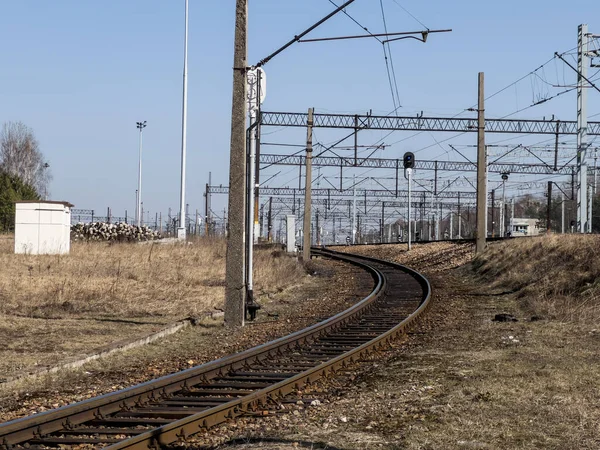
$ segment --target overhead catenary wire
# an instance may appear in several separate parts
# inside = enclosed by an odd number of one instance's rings
[[[429,32],[429,28],[415,16],[403,6],[400,4],[398,0],[393,0],[393,2],[411,17],[421,25],[427,29]]]
[[[400,107],[396,100],[396,96],[394,92],[394,84],[396,87],[396,94],[397,92],[397,84],[394,78],[394,82],[392,82],[392,73],[390,72],[390,68],[388,64],[387,53],[385,49],[385,45],[383,41],[377,36],[372,33],[368,28],[364,26],[348,13],[344,10],[341,11],[356,24],[364,30],[375,39],[382,44],[384,52],[384,59],[385,59],[387,75],[391,93],[392,97],[392,101],[394,106],[394,110],[396,110]],[[332,0],[327,0],[336,7],[338,5]],[[387,28],[385,31],[387,35]]]
[[[388,61],[387,55],[389,53],[389,57],[392,77],[393,77],[395,93],[396,97],[396,102],[394,102],[394,107],[396,108],[400,106],[400,102],[397,81],[394,68],[393,59],[391,51],[389,41],[387,44],[387,53],[386,55],[386,42],[381,42],[384,50],[384,55],[387,67]],[[383,0],[380,0],[380,5],[382,17],[384,28],[385,33],[388,33],[387,24],[383,3]],[[389,75],[389,68],[388,73]],[[394,93],[394,91],[391,92]]]

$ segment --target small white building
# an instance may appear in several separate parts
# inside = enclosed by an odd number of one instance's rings
[[[540,234],[539,221],[538,219],[522,218],[514,218],[510,220],[510,228],[512,237],[525,236],[534,236]]]
[[[26,254],[68,254],[70,250],[70,235],[71,209],[73,205],[67,202],[57,201],[21,201],[15,203],[15,253]]]

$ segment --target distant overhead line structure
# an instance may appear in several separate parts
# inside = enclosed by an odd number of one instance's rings
[[[416,116],[381,116],[365,115],[321,114],[315,113],[313,127],[318,128],[364,129],[381,130],[418,131],[473,132],[477,132],[477,118],[451,118]],[[554,119],[542,120],[507,119],[485,119],[485,132],[490,133],[538,134],[548,134],[573,135],[577,135],[577,121],[562,121]],[[308,113],[276,112],[261,112],[261,126],[277,126],[306,127]],[[588,122],[587,135],[600,135],[600,122]]]
[[[403,167],[400,159],[373,158],[350,158],[326,156],[312,157],[313,166],[380,168],[387,168],[394,169]],[[569,175],[576,169],[576,165],[566,165],[559,167],[555,172],[551,165],[545,164],[505,163],[489,163],[487,172],[498,173],[508,173]],[[442,161],[422,160],[416,159],[415,164],[415,169],[428,170],[455,171],[463,172],[468,171],[476,172],[477,168],[475,163],[464,161]],[[305,165],[305,155],[260,154],[260,164],[271,165]]]
[[[356,193],[357,197],[373,197],[382,198],[407,197],[408,191],[404,190],[397,191],[382,189],[357,189]],[[286,187],[282,188],[260,187],[260,194],[264,196],[290,196],[295,195],[299,198],[304,195],[304,189],[292,188]],[[337,190],[332,188],[312,188],[312,196],[353,197],[354,193],[352,189]],[[441,191],[436,193],[436,198],[440,199],[447,198],[465,198],[463,199],[475,198],[475,192],[470,192],[466,191],[462,192],[454,191]],[[226,186],[208,186],[208,194],[229,194],[229,187]],[[430,196],[434,194],[430,191],[413,191],[413,195],[425,195]]]

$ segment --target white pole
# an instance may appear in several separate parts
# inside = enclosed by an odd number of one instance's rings
[[[588,186],[588,207],[587,214],[588,214],[587,218],[588,228],[588,233],[592,233],[592,211],[593,195],[592,186]]]
[[[435,239],[438,240],[440,240],[441,234],[441,224],[443,217],[443,208],[441,202],[440,204],[440,209],[439,213],[437,217],[436,228],[436,235]]]
[[[412,169],[408,168],[406,170],[408,178],[408,237],[408,250],[411,250],[411,187],[412,173]]]
[[[561,212],[561,234],[564,234],[565,230],[565,197],[564,193],[562,193]]]
[[[250,188],[248,191],[248,209],[249,219],[247,248],[248,256],[248,266],[247,287],[249,295],[252,295],[253,289],[253,248],[255,235],[254,228],[254,211],[255,207],[254,203],[255,181],[256,176],[255,171],[256,143],[256,135],[257,129],[255,125],[257,115],[256,112],[256,108],[251,101],[249,106],[250,120],[250,126],[253,127],[250,132],[250,139],[249,172],[249,184]],[[258,86],[258,77],[254,78]]]
[[[186,240],[185,215],[185,186],[186,164],[186,152],[187,130],[187,71],[188,49],[188,0],[185,0],[185,21],[184,44],[184,56],[183,79],[183,96],[182,117],[181,172],[180,200],[179,221],[179,225],[177,231],[177,238],[180,240]]]
[[[138,190],[136,188],[135,197],[135,203],[136,201],[135,208],[135,219],[137,225],[138,214],[139,206],[138,194]]]
[[[146,121],[142,122],[137,122],[137,127],[139,130],[139,154],[138,177],[137,205],[136,218],[137,226],[141,226],[142,216],[141,210],[142,200],[142,139],[142,135],[143,129],[146,125]]]
[[[511,212],[510,227],[511,237],[514,230],[514,213],[515,215],[514,209],[515,205],[514,204],[514,198],[512,198],[511,201]]]
[[[453,240],[453,213],[452,209],[450,209],[449,218],[449,239],[452,240]]]
[[[352,245],[356,244],[356,177],[354,174],[353,181],[353,208],[352,227]]]

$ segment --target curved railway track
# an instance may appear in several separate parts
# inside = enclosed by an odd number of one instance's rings
[[[431,292],[429,282],[419,273],[397,264],[365,257],[315,249],[313,255],[336,259],[360,266],[373,275],[374,289],[368,296],[347,310],[311,327],[240,353],[116,392],[0,425],[0,449],[70,447],[85,445],[115,449],[155,449],[184,440],[188,436],[223,422],[279,402],[287,395],[386,346],[389,342],[407,331],[428,308]]]

